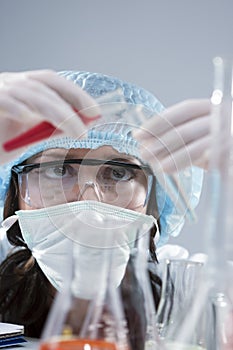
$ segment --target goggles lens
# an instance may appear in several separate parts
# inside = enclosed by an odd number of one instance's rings
[[[96,200],[125,208],[134,209],[145,205],[149,194],[152,175],[149,168],[132,163],[121,162],[113,160],[108,161],[104,160],[88,159],[72,159],[70,160],[56,161],[17,166],[12,167],[12,171],[18,174],[18,181],[21,198],[30,206],[36,208],[41,208],[47,206],[51,206],[79,200],[91,199]]]

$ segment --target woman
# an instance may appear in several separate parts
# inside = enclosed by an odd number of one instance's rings
[[[32,123],[30,118],[30,126],[41,119],[37,117],[43,110],[43,102],[45,103],[44,112],[56,126],[71,137],[56,137],[27,148],[13,160],[1,167],[0,172],[2,186],[1,195],[4,207],[4,219],[11,217],[18,210],[36,210],[66,203],[90,199],[114,205],[144,214],[154,216],[158,224],[151,229],[150,252],[152,261],[156,263],[155,240],[158,236],[158,226],[160,230],[160,246],[166,242],[170,234],[177,235],[184,222],[183,216],[179,216],[171,200],[152,174],[151,168],[141,158],[139,147],[132,135],[133,129],[123,123],[110,123],[93,126],[81,139],[75,137],[85,131],[84,124],[89,117],[95,119],[98,107],[88,95],[72,90],[73,95],[66,92],[72,89],[61,75],[79,85],[95,99],[119,88],[130,107],[130,113],[136,113],[131,106],[143,106],[147,118],[163,112],[163,106],[152,94],[131,84],[104,75],[81,72],[62,72],[58,78],[51,74],[32,72],[20,77],[18,82],[14,75],[11,81],[9,75],[5,85],[15,83],[16,89],[11,89],[4,102],[9,111],[2,116],[9,122],[8,116],[12,111],[13,117],[19,113],[26,115],[20,123],[20,131],[24,131],[26,119],[36,111],[36,116]],[[56,291],[50,280],[50,276],[46,275],[23,237],[20,227],[17,222],[7,230],[7,236],[11,244],[18,249],[7,257],[0,266],[0,312],[5,322],[21,323],[25,325],[26,335],[39,337]],[[186,170],[183,175],[187,185],[192,206],[196,205],[200,191],[201,172],[195,168],[190,168],[190,172]],[[160,281],[151,271],[150,275],[156,306],[159,300],[158,291]],[[79,110],[79,123],[73,116],[70,105]],[[2,133],[1,138],[4,141],[15,134],[15,130],[10,129],[8,137]],[[34,81],[27,82],[21,92],[16,88],[28,78]],[[46,98],[36,100],[35,92],[46,93]],[[207,113],[206,105],[201,115]],[[138,130],[137,138],[143,137]],[[122,108],[117,112],[121,118]],[[75,93],[80,95],[76,102]],[[61,110],[53,106],[61,105]],[[8,92],[5,86],[3,93]],[[86,101],[82,106],[81,100]]]

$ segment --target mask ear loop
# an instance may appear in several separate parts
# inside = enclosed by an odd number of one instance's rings
[[[12,215],[1,222],[1,227],[6,231],[7,231],[17,222],[19,218],[18,215]],[[27,247],[26,243],[25,242],[22,238],[17,235],[16,237],[18,241],[19,241],[24,245],[22,246]]]
[[[18,216],[16,215],[12,215],[1,222],[1,227],[7,232],[18,220]],[[23,240],[21,238],[17,236],[16,238],[21,241]],[[26,243],[24,242],[23,242],[24,244]]]
[[[12,215],[1,222],[1,225],[6,231],[9,230],[18,219],[18,216],[16,215]]]

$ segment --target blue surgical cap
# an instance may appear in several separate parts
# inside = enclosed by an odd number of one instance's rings
[[[125,125],[117,124],[112,123],[101,128],[93,127],[89,130],[87,137],[81,140],[75,140],[68,137],[63,137],[54,139],[50,139],[34,145],[30,147],[16,159],[7,164],[0,166],[0,184],[1,182],[0,197],[1,205],[4,206],[4,202],[7,191],[9,187],[12,166],[19,164],[34,155],[47,149],[56,148],[60,148],[71,149],[69,148],[94,149],[106,145],[111,146],[119,152],[132,155],[140,159],[137,142],[133,139],[129,130]],[[95,98],[102,96],[117,89],[121,90],[127,103],[141,106],[147,110],[147,116],[151,116],[160,113],[164,110],[163,106],[154,95],[144,89],[133,84],[122,81],[116,78],[98,73],[65,71],[58,74],[77,84]],[[157,245],[160,246],[164,244],[168,241],[170,235],[177,236],[181,230],[184,224],[184,216],[180,214],[170,198],[161,185],[157,181],[155,197],[156,196],[161,228],[159,241]],[[189,167],[179,174],[189,197],[191,207],[194,208],[198,203],[201,191],[203,171],[196,167]]]

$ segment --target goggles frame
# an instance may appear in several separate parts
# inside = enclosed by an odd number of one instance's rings
[[[47,162],[30,164],[21,165],[17,165],[13,166],[11,170],[15,173],[18,174],[27,173],[36,168],[46,167],[52,165],[74,164],[89,165],[91,166],[106,165],[120,166],[132,169],[136,169],[143,170],[148,174],[146,175],[153,175],[153,173],[150,167],[146,165],[140,165],[132,163],[125,162],[113,160],[90,159],[65,159],[63,160],[59,160]]]
[[[46,167],[51,166],[57,166],[67,164],[76,164],[92,166],[105,165],[109,165],[131,169],[135,169],[144,171],[148,175],[147,191],[145,201],[143,206],[145,206],[148,202],[152,187],[153,179],[154,175],[153,172],[149,166],[144,164],[140,165],[132,163],[122,161],[114,160],[92,159],[68,159],[51,161],[47,162],[30,164],[18,165],[14,165],[11,169],[11,171],[19,176],[23,174],[27,174],[34,169]]]

